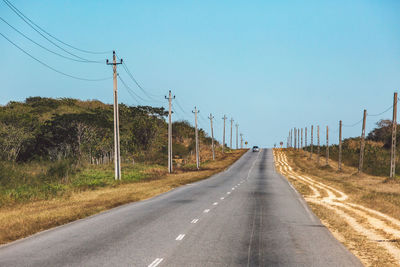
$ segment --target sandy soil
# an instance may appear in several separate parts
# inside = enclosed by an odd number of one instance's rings
[[[351,240],[347,240],[342,235],[338,238],[337,230],[331,225],[326,225],[341,242],[348,246],[351,251],[366,265],[377,266],[376,262],[381,262],[381,266],[400,266],[400,248],[398,244],[400,239],[400,221],[392,217],[375,210],[350,202],[348,196],[343,192],[321,182],[317,181],[306,175],[300,174],[294,171],[292,167],[288,164],[288,160],[284,152],[280,150],[275,150],[274,153],[276,168],[278,171],[290,180],[292,179],[301,184],[309,188],[308,193],[304,195],[305,200],[309,203],[311,207],[316,206],[322,207],[329,211],[330,216],[338,216],[352,229],[347,229],[365,237],[369,242],[369,247],[378,246],[387,252],[388,257],[382,261],[370,260],[383,255],[382,254],[374,255],[374,249],[370,250],[368,255],[364,252],[362,247],[353,245],[349,247]]]

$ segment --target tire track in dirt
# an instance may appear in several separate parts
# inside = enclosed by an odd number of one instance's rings
[[[322,206],[340,216],[347,224],[351,226],[353,230],[387,250],[397,264],[400,265],[400,249],[399,245],[400,235],[400,221],[378,211],[350,202],[348,196],[343,192],[321,182],[315,180],[308,176],[296,173],[288,163],[287,157],[284,152],[278,150],[274,150],[274,154],[276,169],[282,174],[287,177],[295,180],[307,186],[311,189],[312,194],[304,196],[306,201]]]

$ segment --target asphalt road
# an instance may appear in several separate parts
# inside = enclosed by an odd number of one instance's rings
[[[40,233],[28,238],[0,247],[0,266],[203,266],[361,266],[360,262],[338,242],[311,212],[304,201],[282,176],[274,171],[272,150],[263,150],[258,153],[248,152],[226,171],[205,180],[181,187],[151,199],[122,206],[100,214]]]

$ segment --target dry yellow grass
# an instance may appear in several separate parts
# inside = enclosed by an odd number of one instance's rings
[[[308,159],[308,153],[290,150],[286,151],[274,150],[277,169],[290,180],[295,187],[304,197],[314,212],[331,231],[337,239],[345,245],[367,266],[400,266],[400,210],[399,206],[400,200],[400,184],[395,181],[388,182],[387,177],[379,177],[362,174],[360,176],[355,168],[344,166],[341,172],[337,172],[337,162],[329,161],[329,166],[325,166],[325,158],[321,158],[319,165],[314,154],[312,161]]]
[[[102,188],[97,190],[74,193],[66,197],[55,198],[51,200],[39,201],[0,208],[0,244],[2,244],[28,236],[40,231],[44,230],[95,214],[108,209],[127,203],[147,199],[168,191],[181,185],[207,178],[214,174],[223,170],[232,164],[244,154],[246,150],[237,150],[226,154],[214,162],[207,163],[203,170],[198,171],[180,172],[174,174],[170,174],[154,179],[129,184],[125,184],[112,188]]]

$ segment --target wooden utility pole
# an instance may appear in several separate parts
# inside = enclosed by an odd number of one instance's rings
[[[339,124],[339,151],[338,168],[340,172],[342,169],[342,122],[340,119]]]
[[[172,139],[172,99],[175,99],[175,96],[172,97],[171,90],[169,90],[169,94],[167,98],[167,96],[165,96],[165,99],[168,99],[169,105],[168,127],[168,171],[170,174],[173,170],[173,166]]]
[[[236,149],[238,149],[239,148],[238,143],[238,130],[239,124],[234,125],[236,126]]]
[[[222,149],[222,153],[224,153],[225,143],[225,128],[226,120],[227,118],[225,114],[223,118],[222,118],[224,122],[223,123],[223,138]]]
[[[201,111],[197,110],[197,106],[196,108],[195,106],[194,111],[191,112],[195,114],[195,132],[196,148],[196,165],[198,170],[200,166],[199,151],[199,146],[198,133],[197,118],[197,114]]]
[[[303,128],[301,128],[301,147],[299,148],[303,149]]]
[[[212,156],[213,160],[215,160],[215,156],[214,141],[213,126],[213,120],[214,118],[210,112],[209,120],[210,119],[211,130],[212,146]]]
[[[108,65],[112,65],[113,67],[113,87],[114,103],[113,107],[114,113],[114,154],[115,176],[115,180],[121,180],[121,168],[120,147],[119,124],[119,115],[118,98],[117,75],[117,65],[122,64],[123,60],[121,58],[120,62],[116,62],[116,55],[114,50],[113,53],[113,61],[111,64],[107,58],[106,63]]]
[[[312,159],[313,147],[313,124],[311,127],[311,134],[310,149],[310,154],[309,159]]]
[[[297,150],[301,149],[300,148],[300,129],[297,129]]]
[[[290,147],[293,148],[293,129],[291,129],[290,134]]]
[[[318,124],[317,126],[317,163],[319,166],[320,162],[320,129]]]
[[[361,173],[363,168],[364,151],[365,147],[365,132],[366,120],[367,112],[364,108],[363,118],[362,131],[360,143],[360,154],[359,165],[358,172]]]
[[[307,150],[307,127],[305,127],[305,147]]]
[[[395,170],[396,150],[396,137],[397,117],[397,101],[398,99],[397,92],[394,93],[393,107],[393,111],[392,128],[392,134],[391,153],[391,163],[390,174],[390,178],[394,178],[395,176]]]
[[[290,146],[290,130],[287,138],[287,148],[291,147]]]
[[[233,121],[234,121],[232,117],[230,121],[231,122],[230,133],[230,148],[233,149],[232,145],[233,137],[232,130],[233,132]]]
[[[242,133],[240,134],[241,140],[241,149],[243,149],[243,134]]]
[[[327,125],[326,128],[326,165],[329,165],[329,129]]]

